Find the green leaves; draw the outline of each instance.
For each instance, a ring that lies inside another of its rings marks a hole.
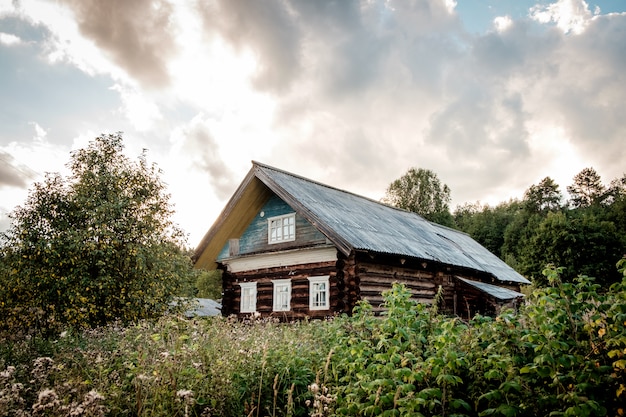
[[[400,178],[391,183],[387,189],[383,201],[388,204],[414,212],[431,221],[448,226],[452,226],[454,222],[449,210],[450,196],[450,189],[446,184],[442,184],[436,174],[432,170],[411,168]]]
[[[621,283],[612,285],[610,293],[602,293],[592,279],[583,276],[570,283],[561,283],[561,268],[549,268],[544,271],[552,286],[534,292],[520,312],[504,311],[496,319],[478,316],[468,323],[452,318],[438,315],[412,301],[402,284],[385,293],[386,314],[376,319],[365,306],[347,322],[334,350],[333,365],[340,378],[336,381],[337,413],[343,415],[365,415],[369,413],[395,415],[463,416],[582,415],[586,416],[619,415],[626,396],[626,279]],[[626,261],[621,261],[619,265],[623,274]]]
[[[146,163],[144,154],[137,163],[124,156],[121,134],[99,136],[85,148],[72,152],[70,164],[71,176],[64,178],[57,174],[47,176],[44,182],[35,184],[24,206],[18,207],[11,216],[13,221],[10,229],[3,237],[1,250],[3,262],[15,273],[1,278],[0,288],[8,297],[3,313],[20,321],[21,327],[51,333],[64,323],[76,327],[90,327],[116,320],[127,322],[158,315],[167,309],[171,299],[182,292],[182,284],[191,273],[191,261],[182,251],[184,235],[170,220],[172,210],[157,168]],[[25,309],[39,309],[46,320],[29,320],[20,313]],[[23,292],[30,295],[26,297],[12,295]]]

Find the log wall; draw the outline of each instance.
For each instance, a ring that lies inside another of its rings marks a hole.
[[[498,305],[483,293],[467,285],[461,286],[455,275],[487,283],[490,277],[479,273],[472,274],[465,270],[458,270],[442,264],[412,259],[404,259],[390,255],[363,253],[353,253],[348,257],[338,252],[336,261],[329,261],[252,270],[234,273],[224,271],[223,276],[224,295],[222,302],[222,311],[224,315],[234,314],[242,317],[248,315],[239,313],[241,291],[238,282],[257,281],[257,312],[264,317],[278,317],[282,320],[300,319],[305,317],[322,318],[343,313],[351,313],[358,301],[367,300],[372,306],[375,313],[382,312],[383,297],[381,292],[391,289],[394,283],[402,283],[411,291],[414,300],[429,304],[433,303],[441,287],[442,294],[438,299],[440,311],[470,317],[479,312],[483,314],[492,314],[497,311]],[[309,276],[329,276],[330,310],[309,311]],[[291,310],[287,312],[273,312],[273,287],[272,280],[290,278],[292,288],[291,301]],[[519,285],[506,285],[505,287],[519,291]]]
[[[396,257],[381,255],[362,254],[357,256],[356,269],[355,268],[356,280],[360,285],[360,296],[371,304],[375,313],[382,312],[383,297],[381,292],[391,289],[394,283],[404,284],[411,292],[414,300],[425,303],[431,304],[436,296],[439,286],[443,287],[444,295],[449,294],[453,297],[454,285],[450,275],[438,270],[427,263],[420,263],[415,260],[409,261]],[[452,298],[444,300],[444,304],[452,303]]]
[[[275,317],[286,321],[308,317],[315,318],[322,318],[333,315],[341,306],[338,291],[335,261],[311,264],[295,265],[284,267],[270,268],[241,272],[234,274],[224,271],[223,275],[224,295],[222,303],[222,314],[227,315],[236,315],[242,317],[249,315],[249,313],[243,314],[239,312],[241,291],[238,283],[252,281],[257,282],[257,312],[263,317]],[[316,276],[329,276],[329,297],[330,310],[323,310],[309,311],[309,277]],[[291,311],[273,312],[273,279],[291,279]]]

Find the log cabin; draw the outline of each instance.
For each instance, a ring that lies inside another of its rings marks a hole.
[[[530,282],[463,232],[430,222],[415,213],[400,209],[254,161],[252,167],[213,225],[206,233],[194,253],[194,268],[222,270],[222,314],[243,317],[252,315],[290,320],[305,318],[321,318],[343,313],[350,314],[357,302],[367,299],[377,314],[383,310],[382,292],[396,283],[403,283],[418,302],[432,303],[440,289],[439,302],[443,311],[468,318],[477,313],[495,315],[503,306],[514,306],[523,297],[519,287]]]

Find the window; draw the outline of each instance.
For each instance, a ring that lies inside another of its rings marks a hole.
[[[309,277],[310,286],[309,297],[309,310],[325,310],[329,309],[329,276],[319,276],[317,277]]]
[[[287,215],[273,217],[268,219],[268,241],[270,244],[296,240],[295,239],[295,212]]]
[[[246,282],[244,283],[239,283],[241,288],[240,305],[240,313],[251,313],[256,312],[257,282]]]
[[[290,311],[291,289],[291,279],[280,279],[278,280],[272,280],[274,288],[273,293],[273,311]]]

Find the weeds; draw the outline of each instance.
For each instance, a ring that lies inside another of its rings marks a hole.
[[[246,322],[221,317],[189,320],[172,316],[125,327],[115,324],[83,332],[63,332],[58,339],[31,338],[0,341],[0,417],[27,416],[302,416],[361,415],[404,416],[525,416],[529,415],[580,416],[625,415],[626,394],[626,279],[603,292],[590,278],[581,277],[573,283],[560,283],[558,269],[552,268],[545,271],[553,286],[534,291],[520,312],[506,311],[494,318],[478,316],[468,322],[438,314],[436,310],[413,302],[407,289],[398,285],[385,294],[386,314],[376,318],[367,302],[357,306],[352,317],[341,317],[333,320],[284,324],[254,318]],[[620,262],[620,269],[626,274],[626,260]]]
[[[2,347],[0,359],[0,416],[70,415],[103,415],[200,416],[301,416],[309,414],[305,402],[313,396],[307,389],[327,359],[331,341],[326,335],[334,333],[332,322],[280,324],[258,320],[248,324],[221,317],[190,320],[169,316],[154,322],[146,321],[127,327],[112,325],[80,333],[66,333],[60,338],[44,343],[30,341],[8,342]]]

